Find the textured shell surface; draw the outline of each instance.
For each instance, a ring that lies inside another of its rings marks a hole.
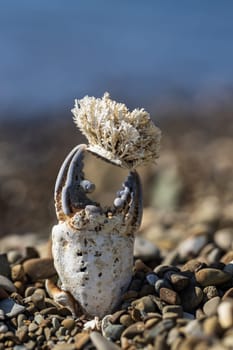
[[[107,230],[89,230],[72,228],[66,221],[53,227],[52,236],[52,248],[54,259],[54,264],[60,278],[62,285],[62,289],[71,293],[73,297],[77,300],[84,313],[90,316],[97,316],[102,317],[113,310],[118,304],[122,294],[127,288],[131,280],[133,264],[133,251],[134,237],[131,235],[122,235],[110,225],[111,231]]]

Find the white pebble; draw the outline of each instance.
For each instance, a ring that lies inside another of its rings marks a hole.
[[[233,325],[233,303],[230,301],[226,300],[221,303],[218,308],[218,312],[219,322],[222,328],[226,329],[232,327]]]

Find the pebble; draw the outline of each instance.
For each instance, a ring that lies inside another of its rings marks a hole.
[[[23,264],[23,268],[25,272],[26,275],[33,281],[35,281],[52,277],[52,276],[56,275],[56,271],[53,264],[53,259],[49,258],[34,258],[32,259],[26,260]]]
[[[218,318],[215,314],[214,316],[206,318],[203,323],[203,327],[204,333],[208,336],[212,336],[221,335],[222,330],[219,323]]]
[[[164,315],[166,313],[170,313],[172,312],[178,315],[179,318],[182,318],[183,316],[183,310],[182,306],[178,305],[168,305],[164,306],[164,307],[162,311]]]
[[[160,293],[159,295],[161,300],[162,300],[169,304],[180,304],[181,302],[179,295],[174,291],[170,289],[166,288],[162,288],[160,289]]]
[[[222,249],[226,251],[230,249],[233,249],[233,229],[231,228],[225,228],[215,232],[214,236],[214,240],[217,245]]]
[[[189,336],[194,336],[198,338],[202,337],[203,336],[203,332],[201,322],[200,324],[199,320],[191,320],[184,328],[184,333]]]
[[[146,336],[147,339],[153,339],[157,337],[160,334],[169,330],[174,326],[175,322],[174,320],[169,319],[165,319],[156,324],[153,328],[149,330],[147,335]]]
[[[6,333],[8,330],[8,328],[5,324],[1,323],[0,324],[0,333]]]
[[[11,293],[16,292],[16,288],[10,279],[2,275],[0,275],[0,287],[7,291],[7,292]]]
[[[131,339],[135,337],[135,336],[144,332],[145,328],[145,324],[142,322],[137,322],[132,325],[131,325],[123,331],[122,336],[123,337],[127,337],[125,338]]]
[[[201,266],[202,268],[203,263],[200,261],[196,259],[192,259],[188,261],[181,267],[181,271],[185,272],[186,271],[193,272],[197,271]]]
[[[134,323],[134,322],[130,315],[126,314],[125,314],[121,316],[119,321],[120,323],[121,324],[126,327],[128,327],[132,324]]]
[[[25,310],[25,307],[14,302],[12,299],[8,298],[6,299],[4,299],[0,300],[0,309],[2,309],[3,310],[5,315],[10,318],[14,317],[21,313]]]
[[[225,293],[222,298],[222,300],[224,300],[228,298],[232,298],[233,300],[233,287],[229,289],[225,292]]]
[[[63,327],[64,326],[66,329],[71,330],[75,327],[75,320],[70,318],[68,318],[64,319],[61,323]]]
[[[181,303],[185,312],[190,312],[194,311],[197,307],[202,301],[203,297],[203,294],[202,289],[196,286],[189,286],[180,293]]]
[[[226,301],[222,301],[218,307],[218,310],[217,310],[220,324],[223,329],[229,328],[233,326],[233,301],[231,300],[224,300]]]
[[[233,261],[231,261],[231,262],[225,265],[223,269],[223,271],[228,273],[232,275],[233,277]]]
[[[203,291],[204,301],[211,299],[219,295],[219,293],[216,287],[217,286],[208,286],[204,288]]]
[[[212,316],[216,314],[217,312],[218,305],[220,304],[220,300],[221,300],[219,296],[216,296],[209,300],[204,304],[203,309],[204,313],[208,316]]]
[[[89,333],[85,332],[82,332],[78,333],[75,337],[75,345],[77,349],[78,350],[83,348],[89,341],[90,340]]]
[[[231,262],[232,260],[233,262],[233,250],[229,250],[225,255],[223,255],[220,261],[224,263],[225,264],[227,264]]]
[[[104,336],[107,338],[112,340],[113,341],[119,340],[123,331],[125,330],[125,327],[123,325],[117,324],[113,324],[109,323],[109,324],[104,330]]]
[[[192,257],[196,256],[207,243],[208,241],[208,236],[206,235],[193,235],[184,240],[178,245],[177,250],[181,258]]]
[[[21,264],[17,264],[17,265],[12,266],[11,273],[11,277],[13,281],[23,281],[24,279],[24,270],[22,265]]]
[[[154,286],[157,281],[158,281],[159,277],[154,273],[149,273],[146,275],[146,279],[149,284]]]
[[[146,296],[132,302],[131,305],[137,309],[143,311],[147,313],[152,312],[153,312],[157,311],[157,307],[153,300],[151,296]]]
[[[96,348],[98,350],[120,350],[120,349],[117,345],[105,338],[99,333],[95,331],[90,333],[90,338],[93,344]]]
[[[198,283],[203,287],[213,285],[219,285],[229,281],[232,277],[231,274],[229,274],[221,270],[213,268],[203,268],[195,273],[195,276]]]
[[[148,240],[140,236],[136,236],[134,246],[134,257],[142,260],[145,262],[147,262],[153,260],[160,260],[160,250],[152,243]]]
[[[174,273],[170,275],[170,278],[169,278],[172,285],[175,290],[176,291],[178,292],[182,290],[188,286],[190,281],[191,280],[187,277],[183,275],[175,273]]]

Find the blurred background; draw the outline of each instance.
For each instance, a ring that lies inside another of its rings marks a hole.
[[[213,215],[220,210],[225,212],[225,221],[232,217],[233,181],[233,143],[232,139],[233,123],[233,44],[233,3],[227,0],[222,2],[197,0],[192,2],[182,0],[178,2],[126,0],[70,1],[55,0],[35,2],[11,0],[1,2],[0,17],[0,213],[0,236],[5,236],[35,233],[48,238],[52,226],[56,221],[53,202],[53,188],[57,173],[64,158],[71,148],[84,140],[72,121],[71,109],[75,98],[82,98],[85,94],[101,97],[107,90],[113,99],[126,103],[129,108],[143,107],[150,112],[156,124],[162,129],[163,137],[160,158],[157,165],[140,170],[145,196],[144,201],[145,211],[143,228],[155,225],[157,216],[164,228],[174,227],[177,215],[196,216],[206,210],[208,215]],[[102,201],[109,201],[115,196],[111,189],[122,185],[117,172],[113,171],[109,182],[109,166],[98,166],[92,158],[86,166],[97,185],[96,196]]]

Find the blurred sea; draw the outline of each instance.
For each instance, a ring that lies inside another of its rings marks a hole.
[[[197,0],[193,1],[182,0],[175,2],[159,0],[135,1],[125,0],[76,1],[46,0],[34,1],[2,0],[0,10],[0,117],[34,117],[45,111],[68,110],[72,107],[74,98],[82,98],[85,94],[101,96],[105,91],[109,91],[113,98],[126,102],[130,107],[143,106],[147,109],[155,108],[157,110],[178,101],[196,105],[226,99],[233,93],[233,71],[232,67],[233,57],[233,2],[225,0],[221,1],[214,0],[210,1]]]

